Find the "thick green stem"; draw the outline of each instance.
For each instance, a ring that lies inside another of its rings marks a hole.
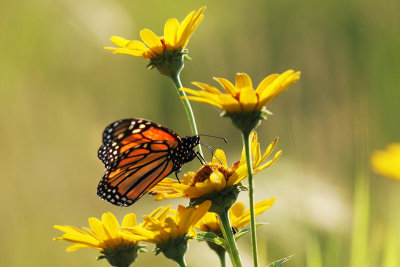
[[[226,267],[226,259],[225,255],[226,255],[225,251],[222,252],[217,254],[219,258],[221,263],[221,267]]]
[[[175,86],[176,86],[177,90],[183,104],[188,117],[192,132],[193,135],[198,135],[198,132],[195,120],[194,114],[189,101],[188,99],[181,97],[186,97],[186,93],[184,91],[178,90],[183,87],[181,82],[180,79],[180,75],[178,72],[176,75],[172,75],[170,76],[173,81]],[[201,154],[202,158],[203,156],[202,150],[200,146],[201,145],[197,146],[197,151]]]
[[[250,215],[251,233],[251,240],[252,244],[253,256],[254,267],[258,267],[257,243],[256,236],[255,210],[254,201],[254,191],[253,172],[250,142],[251,144],[250,135],[251,137],[250,132],[245,133],[244,131],[242,135],[243,136],[243,140],[245,148],[246,162],[248,174],[249,192]]]
[[[187,267],[184,257],[180,258],[182,259],[176,260],[176,261],[179,265],[181,267]]]
[[[222,210],[218,212],[219,219],[222,230],[222,231],[224,238],[228,244],[229,247],[228,252],[230,256],[232,263],[234,267],[242,267],[241,259],[240,258],[235,239],[233,235],[233,233],[231,229],[231,226],[228,215],[228,210],[226,209],[227,210]]]

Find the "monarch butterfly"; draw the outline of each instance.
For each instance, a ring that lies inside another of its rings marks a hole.
[[[171,130],[159,124],[143,119],[123,119],[110,124],[105,130],[103,134],[103,144],[98,151],[98,157],[105,164],[106,171],[97,188],[97,195],[101,198],[115,205],[122,206],[130,206],[170,173],[180,171],[182,165],[193,160],[196,156],[194,149],[200,142],[199,136],[181,137]]]

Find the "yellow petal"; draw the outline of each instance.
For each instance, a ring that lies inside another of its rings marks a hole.
[[[160,38],[151,31],[152,30],[146,29],[144,29],[140,31],[140,35],[143,41],[154,53],[158,55],[162,55],[164,51]]]
[[[201,97],[211,100],[215,102],[218,102],[219,100],[219,96],[215,94],[207,92],[207,91],[194,90],[189,88],[180,88],[179,90],[183,91],[190,94]]]
[[[246,87],[241,89],[239,100],[240,103],[244,112],[250,112],[254,111],[256,106],[258,102],[257,96],[256,96],[255,92],[252,87]]]
[[[191,224],[192,225],[196,224],[208,211],[211,206],[212,202],[210,200],[206,200],[198,206],[197,207],[194,215]]]
[[[272,74],[263,79],[263,80],[258,86],[256,90],[256,93],[260,95],[263,93],[264,89],[266,89],[270,83],[271,84],[278,76],[279,78],[279,74]]]
[[[192,84],[196,85],[198,88],[199,86],[199,88],[211,93],[218,94],[222,94],[218,89],[214,87],[204,83],[196,82],[192,82]]]
[[[229,187],[235,185],[239,183],[247,177],[247,166],[248,165],[244,164],[240,166],[239,166],[231,176],[230,176],[228,181],[226,187]]]
[[[164,33],[165,42],[167,46],[167,47],[171,49],[171,48],[176,47],[177,41],[177,33],[180,25],[178,20],[174,18],[170,19],[168,19],[166,23],[165,22]]]
[[[62,231],[66,233],[72,233],[85,234],[87,233],[75,227],[66,225],[64,226],[58,225],[54,225],[53,227],[58,230]]]
[[[214,171],[210,176],[210,180],[214,185],[215,190],[218,191],[223,190],[221,189],[225,188],[226,182],[224,175],[221,172],[217,171]]]
[[[237,73],[236,75],[235,84],[237,89],[241,90],[245,88],[249,87],[253,90],[252,82],[250,77],[245,73]]]
[[[243,212],[240,216],[236,217],[234,221],[232,222],[232,226],[238,229],[239,230],[244,227],[250,223],[250,211],[248,208],[247,210]],[[267,210],[272,206],[275,201],[275,198],[272,198],[256,203],[255,208],[255,216],[257,216]]]
[[[130,213],[125,216],[123,220],[122,225],[123,228],[136,226],[137,224],[136,215],[134,213]]]
[[[279,158],[282,153],[282,150],[278,151],[275,155],[274,158],[261,166],[256,168],[255,170],[254,168],[254,173],[257,173],[264,169],[269,167]]]
[[[275,198],[271,198],[271,199],[264,200],[257,203],[256,202],[255,209],[255,213],[256,215],[260,214],[270,208],[274,203],[276,199]]]
[[[108,237],[105,232],[103,226],[102,222],[96,218],[92,217],[88,219],[90,227],[94,234],[95,235],[96,235],[99,240],[104,240],[108,239]]]
[[[138,227],[136,230],[136,227],[130,230],[126,229],[127,231],[131,232],[133,232],[131,233],[138,237],[136,239],[140,241],[144,241],[154,243],[156,243],[159,238],[158,239],[158,235],[160,235],[160,233],[155,231],[151,231]],[[139,233],[134,233],[137,232]]]
[[[126,39],[118,36],[113,36],[110,38],[111,42],[112,42],[116,45],[120,47],[125,48],[126,44],[130,43],[128,42],[130,41]]]
[[[195,229],[194,228],[190,228],[189,232],[188,230],[188,235],[187,236],[191,238],[193,238],[197,236],[197,233]]]
[[[254,158],[253,163],[253,167],[256,166],[257,166],[262,162],[261,159],[261,152],[260,145],[258,142],[255,149],[256,152],[253,155]]]
[[[86,245],[90,245],[95,247],[99,247],[100,246],[100,242],[96,239],[88,235],[86,235],[67,233],[69,234],[64,234],[63,239],[64,240],[66,241],[78,243]]]
[[[219,99],[219,103],[221,103],[223,109],[227,111],[227,112],[238,113],[236,112],[241,112],[242,109],[240,104],[238,100],[227,94],[222,94],[224,95],[218,95]]]
[[[211,232],[220,231],[220,227],[218,217],[215,213],[209,212],[208,212],[196,223],[195,227],[200,230],[206,232]]]
[[[179,237],[180,235],[178,227],[175,221],[172,217],[168,217],[165,219],[164,226],[164,230],[169,233],[171,239],[175,239]]]
[[[193,11],[189,13],[181,23],[177,33],[178,43],[177,45],[182,46],[183,46],[186,41],[186,40],[188,37],[189,25],[195,13],[195,11]]]
[[[145,51],[149,50],[145,45],[144,43],[137,40],[132,40],[134,41],[131,41],[126,44],[126,48],[132,50],[138,50],[142,52],[147,52]]]
[[[400,143],[393,143],[389,145],[385,150],[377,150],[372,153],[371,158],[371,164],[373,171],[379,174],[387,177],[396,179],[400,179]]]
[[[153,216],[153,218],[157,219],[158,220],[164,220],[168,214],[171,210],[171,205],[170,205],[166,207],[163,207],[159,213]]]
[[[268,104],[271,100],[284,91],[287,87],[282,86],[288,78],[289,80],[294,73],[294,76],[292,77],[295,81],[299,78],[299,74],[293,72],[295,71],[291,70],[288,70],[275,79],[263,92],[260,96],[260,106],[264,106]]]
[[[106,213],[104,213],[102,217],[102,220],[106,233],[110,234],[111,239],[113,239],[117,237],[117,231],[119,228],[120,227],[118,222],[114,215],[112,213],[108,212]]]
[[[230,214],[230,219],[233,215],[234,217],[238,217],[240,216],[244,213],[245,209],[245,204],[242,202],[236,202],[232,207],[230,211],[229,210]]]
[[[285,80],[282,86],[284,87],[283,91],[284,90],[288,87],[294,83],[299,79],[300,79],[300,76],[301,72],[297,71],[299,72],[297,72],[293,74],[287,79],[286,78],[286,82]]]
[[[220,162],[221,162],[223,166],[227,168],[228,167],[227,165],[226,156],[223,150],[219,149],[218,148],[215,152],[215,154],[212,159],[212,163],[220,164]]]
[[[68,247],[67,247],[66,251],[68,252],[72,252],[82,248],[94,248],[100,250],[102,250],[102,248],[87,244],[75,244],[73,245],[72,245]]]
[[[277,136],[274,141],[270,144],[262,157],[261,156],[260,162],[264,161],[271,153],[274,149],[275,148],[277,143],[279,139]]]
[[[218,108],[222,109],[223,107],[222,105],[218,103],[208,99],[201,97],[188,96],[186,97],[182,97],[182,99],[183,99],[187,98],[186,99],[207,104],[212,105]]]
[[[116,54],[123,54],[135,56],[141,57],[145,58],[145,54],[141,51],[137,50],[133,50],[124,48],[119,48],[107,47],[103,47],[107,50],[113,50],[113,53]]]
[[[205,9],[205,7],[203,7],[198,10],[196,14],[195,15],[195,11],[191,12],[187,16],[181,24],[179,28],[177,36],[178,36],[178,40],[177,45],[180,48],[184,48],[187,44],[191,36],[196,28],[203,18],[202,14]]]
[[[186,208],[180,205],[179,204],[178,210],[177,221],[179,229],[179,235],[183,235],[183,234],[187,233],[187,232],[191,225],[191,220],[195,209],[194,208],[190,208],[186,209]]]
[[[239,166],[243,166],[241,165],[246,164],[246,153],[245,148],[243,145],[241,157],[239,164]]]
[[[232,95],[235,96],[238,91],[234,85],[229,81],[227,79],[214,77],[214,81],[215,79],[223,88],[226,92],[227,93]]]

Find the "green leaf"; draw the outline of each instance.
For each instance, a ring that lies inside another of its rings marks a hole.
[[[235,240],[237,240],[244,235],[250,231],[250,228],[246,228],[241,230],[235,234]],[[270,223],[257,222],[256,225],[256,226],[260,226],[265,225]]]
[[[203,232],[198,234],[196,238],[197,240],[202,241],[212,242],[223,247],[225,249],[227,249],[227,245],[226,241],[222,238],[218,236],[214,233],[210,232]]]
[[[292,255],[290,256],[289,256],[285,258],[275,261],[269,264],[267,267],[280,267],[286,262],[294,256]]]
[[[234,237],[235,237],[235,240],[237,240],[244,235],[249,232],[250,232],[250,228],[246,228],[244,229],[243,229],[236,233]]]

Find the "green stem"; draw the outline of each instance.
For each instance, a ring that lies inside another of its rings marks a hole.
[[[241,259],[240,258],[235,239],[232,232],[230,222],[228,216],[228,211],[227,209],[225,210],[221,210],[218,214],[222,232],[225,240],[227,241],[229,247],[228,252],[230,256],[232,263],[234,267],[242,267]]]
[[[181,82],[180,79],[180,74],[179,72],[175,74],[177,75],[172,75],[170,76],[173,81],[173,82],[176,87],[178,93],[183,104],[188,117],[192,132],[193,135],[198,135],[198,132],[195,120],[194,114],[189,101],[188,99],[181,97],[186,97],[186,93],[184,91],[178,90],[183,87]],[[200,146],[201,145],[197,146],[197,151],[201,154],[202,158],[203,156],[202,150]]]
[[[181,258],[176,260],[175,260],[179,265],[181,267],[187,267],[184,257]]]
[[[254,199],[254,192],[253,171],[251,153],[250,142],[251,144],[250,137],[250,132],[246,133],[247,132],[243,132],[243,135],[242,135],[245,148],[246,162],[248,174],[249,186],[249,197],[251,226],[251,240],[252,244],[253,256],[254,267],[258,267],[257,243],[256,236],[255,212]]]
[[[226,254],[224,250],[222,253],[218,253],[218,257],[219,257],[221,263],[221,267],[226,267],[226,258],[225,256]]]

